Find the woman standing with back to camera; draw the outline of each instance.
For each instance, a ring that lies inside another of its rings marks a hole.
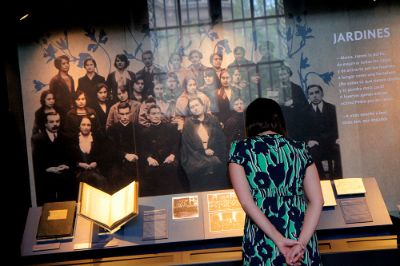
[[[323,200],[318,172],[306,148],[305,143],[292,140],[286,137],[285,122],[280,107],[274,100],[260,98],[253,101],[246,110],[245,120],[247,135],[246,139],[233,142],[229,154],[229,169],[231,181],[234,189],[243,208],[247,215],[245,225],[242,248],[244,265],[282,265],[286,263],[290,265],[321,265],[321,261],[315,231],[322,210]]]

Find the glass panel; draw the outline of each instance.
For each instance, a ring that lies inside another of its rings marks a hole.
[[[199,1],[199,22],[202,23],[206,23],[211,22],[210,11],[209,12],[208,1],[206,0],[201,0],[203,1]]]
[[[155,15],[156,27],[166,27],[166,22],[164,5],[164,1],[162,0],[158,0],[154,1],[154,10]]]
[[[156,26],[154,19],[156,18],[154,18],[155,14],[154,16],[154,11],[153,6],[154,0],[148,0],[147,3],[148,9],[149,23],[149,27],[151,28],[155,28]]]
[[[271,16],[276,15],[276,5],[275,1],[277,0],[265,0],[265,4],[266,14],[267,16]]]
[[[177,6],[177,0],[165,0],[165,2],[166,12],[165,10],[166,16],[167,26],[177,26],[178,24],[178,20],[177,11],[178,13]]]
[[[277,15],[284,15],[284,5],[283,1],[285,0],[277,0],[277,6],[276,11],[277,9]]]
[[[254,10],[254,17],[258,17],[265,16],[266,14],[264,2],[264,0],[253,0]]]
[[[211,20],[209,12],[208,1],[206,0],[182,0],[180,3],[182,15],[182,24],[185,25],[192,25],[194,24],[210,22]]]
[[[232,1],[233,15],[233,19],[243,19],[242,0],[234,0]]]
[[[232,14],[233,10],[232,1],[234,0],[223,0],[221,1],[222,15],[222,20],[224,21],[228,21],[232,19]]]
[[[251,16],[250,1],[246,0],[242,0],[244,13],[243,17],[246,18],[250,18]]]

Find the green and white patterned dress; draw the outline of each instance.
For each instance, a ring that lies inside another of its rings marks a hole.
[[[304,194],[303,185],[306,169],[313,161],[306,148],[304,142],[298,142],[277,134],[271,135],[261,135],[233,142],[229,154],[229,162],[236,163],[243,166],[248,180],[253,198],[256,204],[281,234],[285,237],[291,239],[297,239],[301,231],[307,204]],[[243,240],[243,265],[285,265],[285,258],[271,239],[250,219],[246,217]],[[321,265],[317,239],[315,233],[307,245],[302,265]]]

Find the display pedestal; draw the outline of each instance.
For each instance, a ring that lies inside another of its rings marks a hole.
[[[207,204],[207,195],[215,192],[184,193],[185,196],[199,196],[199,217],[175,220],[172,217],[171,198],[183,195],[169,195],[139,198],[139,215],[131,220],[120,229],[112,234],[104,234],[104,231],[90,221],[78,215],[76,225],[74,237],[72,241],[61,243],[57,249],[45,250],[35,250],[37,226],[40,218],[41,208],[30,208],[28,215],[21,248],[21,254],[28,264],[34,262],[49,261],[48,256],[52,255],[53,261],[68,261],[68,264],[78,264],[72,259],[78,256],[81,260],[96,257],[100,261],[117,260],[116,256],[124,256],[120,260],[128,260],[134,264],[140,264],[147,260],[154,264],[182,264],[224,261],[240,261],[242,232],[230,231],[215,237],[206,232],[210,226],[205,226],[209,215]],[[374,250],[392,250],[397,248],[397,236],[390,235],[392,223],[375,178],[363,178],[366,191],[365,198],[373,221],[364,223],[346,224],[339,204],[322,212],[317,231],[322,254],[331,254],[339,252],[354,252]],[[143,240],[143,223],[144,211],[165,210],[168,228],[168,239]],[[335,199],[340,202],[340,198]]]
[[[98,248],[107,247],[118,246],[118,242],[114,235],[115,234],[104,229],[98,225],[92,222],[91,246],[93,248]]]

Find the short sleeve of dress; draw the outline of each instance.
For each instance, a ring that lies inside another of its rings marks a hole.
[[[305,168],[306,168],[312,164],[314,163],[314,161],[312,157],[307,148],[305,143],[303,143],[303,151],[305,162],[306,163]]]
[[[245,154],[243,142],[237,140],[232,142],[231,147],[229,152],[228,163],[235,163],[243,166],[245,161]]]

